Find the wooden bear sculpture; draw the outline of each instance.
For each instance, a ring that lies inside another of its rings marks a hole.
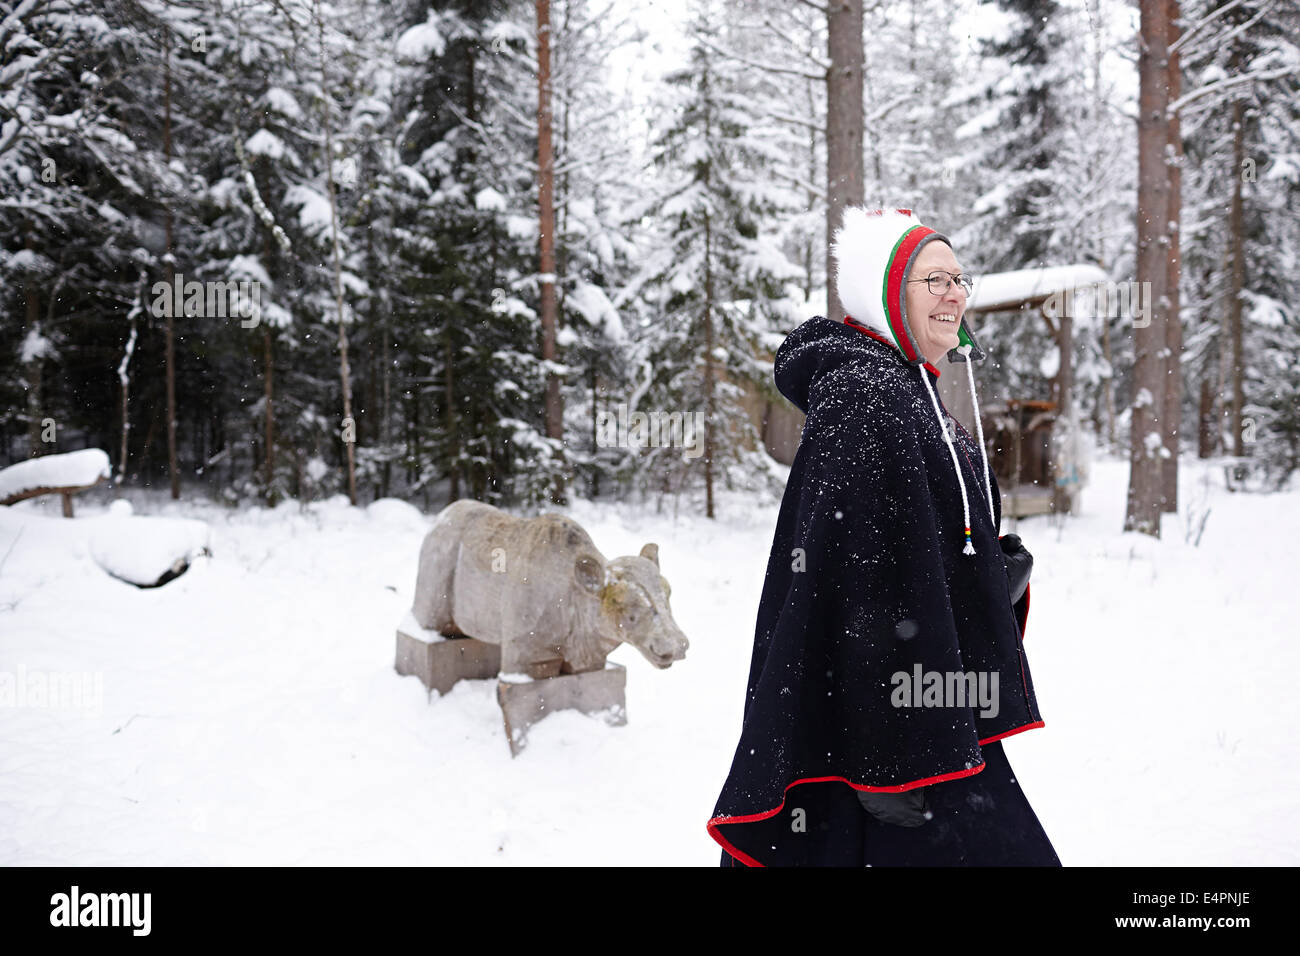
[[[441,511],[422,545],[412,613],[421,627],[448,635],[462,635],[501,646],[501,673],[541,678],[603,669],[607,655],[624,641],[637,648],[655,667],[665,668],[684,657],[689,643],[674,621],[668,604],[669,584],[659,571],[657,545],[645,544],[638,556],[623,556],[607,561],[580,525],[565,516],[550,513],[530,518],[512,516],[481,502],[460,499]]]

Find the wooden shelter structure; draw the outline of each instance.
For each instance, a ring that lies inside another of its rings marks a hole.
[[[1086,467],[1076,411],[1069,399],[1073,377],[1073,323],[1076,292],[1109,281],[1105,273],[1095,265],[1075,264],[988,274],[977,278],[965,314],[978,342],[987,349],[991,344],[980,337],[979,320],[984,313],[1031,310],[1039,315],[1058,350],[1059,360],[1050,398],[1014,397],[998,402],[981,401],[981,419],[990,462],[1002,493],[1003,515],[1012,519],[1037,514],[1074,512]],[[966,371],[957,364],[945,366],[937,388],[945,406],[973,436],[976,432]]]

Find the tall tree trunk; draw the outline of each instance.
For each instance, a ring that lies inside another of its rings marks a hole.
[[[1063,306],[1057,320],[1056,336],[1059,358],[1056,380],[1057,421],[1066,428],[1063,438],[1071,443],[1071,451],[1064,456],[1070,461],[1072,467],[1077,469],[1078,426],[1073,401],[1073,317],[1074,301],[1073,296],[1065,296]],[[1052,492],[1052,506],[1055,513],[1061,514],[1069,512],[1072,490],[1069,484],[1054,484]]]
[[[1109,373],[1103,380],[1103,393],[1105,413],[1105,428],[1106,446],[1108,450],[1114,452],[1116,443],[1115,426],[1116,414],[1114,396],[1114,359],[1111,341],[1111,326],[1109,315],[1103,317],[1102,328],[1102,341],[1103,355],[1106,361]]]
[[[171,497],[179,500],[179,469],[176,436],[176,420],[177,414],[175,388],[175,325],[174,308],[166,310],[165,335],[165,350],[166,426]],[[164,42],[164,120],[163,139],[165,162],[170,167],[172,156],[171,121],[171,71],[170,64],[172,40],[170,29],[165,27],[163,32]],[[173,252],[173,216],[170,195],[164,193],[165,247],[164,263],[166,279],[169,287],[173,284],[175,273],[175,260]]]
[[[391,491],[392,458],[391,435],[391,368],[392,364],[391,349],[391,331],[389,310],[385,309],[383,313],[381,337],[381,347],[383,359],[381,369],[382,380],[381,395],[381,442],[384,448],[384,457],[381,475],[381,496],[388,497]]]
[[[355,462],[356,425],[352,412],[352,394],[341,275],[341,256],[338,230],[337,193],[333,173],[332,120],[329,107],[329,91],[326,79],[324,22],[318,2],[314,9],[318,30],[322,109],[326,157],[327,187],[331,216],[331,231],[335,300],[339,330],[338,342],[342,390],[348,491],[350,502],[354,507],[357,503]]]
[[[706,502],[706,518],[715,518],[714,503],[715,405],[714,372],[714,333],[712,321],[713,292],[711,262],[711,216],[706,212],[704,219],[705,245],[705,291],[704,314],[705,375],[704,379],[705,411],[705,440],[704,455]]]
[[[1230,373],[1229,366],[1231,359],[1231,325],[1229,304],[1225,302],[1219,314],[1216,372],[1216,385],[1214,394],[1215,420],[1214,453],[1227,453],[1227,430],[1231,429]],[[1226,237],[1222,266],[1223,274],[1230,276],[1232,269],[1232,237]]]
[[[1183,148],[1178,112],[1173,112],[1169,117],[1170,161],[1168,165],[1169,193],[1168,197],[1169,241],[1167,256],[1166,292],[1169,304],[1166,328],[1165,389],[1163,398],[1162,441],[1169,454],[1162,466],[1162,509],[1175,514],[1178,508],[1178,472],[1182,414],[1182,328],[1180,303],[1181,167]],[[1182,79],[1179,53],[1175,50],[1169,54],[1169,97],[1171,101],[1181,95]],[[1180,15],[1180,0],[1167,0],[1168,41],[1171,47],[1179,38],[1182,32],[1177,22]]]
[[[141,271],[139,275],[137,294],[128,313],[129,329],[128,339],[124,347],[122,358],[117,371],[121,392],[121,407],[122,421],[120,451],[116,482],[120,486],[125,478],[126,465],[129,457],[130,418],[129,413],[130,365],[138,335],[138,320],[144,309],[144,298],[147,285],[147,272]]]
[[[1198,411],[1198,457],[1202,459],[1211,457],[1214,453],[1215,444],[1214,440],[1215,422],[1213,395],[1208,370],[1201,376]]]
[[[264,396],[265,400],[264,419],[264,439],[265,497],[268,504],[272,504],[273,494],[275,451],[273,425],[273,339],[269,324],[263,324]],[[270,232],[263,236],[263,260],[269,263],[272,253]]]
[[[448,441],[450,467],[449,471],[450,485],[449,492],[451,501],[459,500],[460,496],[459,439],[457,428],[457,419],[454,408],[455,404],[453,353],[451,341],[451,333],[449,329],[444,332],[444,362],[445,416],[444,425]]]
[[[600,471],[598,436],[599,399],[598,382],[598,374],[594,359],[589,371],[589,383],[591,394],[591,443],[594,466],[591,471],[591,478],[589,488],[590,495],[593,499],[599,496],[600,485],[599,481]]]
[[[550,0],[536,0],[538,52],[538,136],[540,287],[542,358],[547,364],[556,362],[557,303],[555,285],[555,235],[553,127],[550,51],[551,28],[549,20]],[[546,379],[545,404],[545,428],[547,437],[560,442],[563,438],[563,416],[559,377],[548,367]],[[552,501],[562,504],[565,500],[564,479],[558,475],[552,493]]]
[[[24,375],[27,385],[27,412],[29,423],[29,457],[38,457],[46,452],[42,437],[41,397],[45,348],[38,345],[35,353],[29,356],[24,369]],[[30,279],[23,284],[26,315],[26,328],[29,335],[34,334],[38,340],[42,337],[40,317],[39,291],[35,282]],[[33,247],[29,226],[24,238],[25,247],[30,252]]]
[[[1233,455],[1239,457],[1245,454],[1243,430],[1243,414],[1244,410],[1242,320],[1241,296],[1245,283],[1244,247],[1243,168],[1245,158],[1244,137],[1244,100],[1236,99],[1232,105],[1233,155],[1232,179],[1233,187],[1228,226],[1231,261],[1227,316],[1230,337],[1231,359],[1231,408],[1229,416],[1233,439]]]
[[[810,298],[814,288],[813,265],[815,258],[816,243],[810,233],[803,249],[803,298]],[[816,180],[816,127],[809,124],[809,186],[805,192],[805,199],[810,210],[816,208],[816,195],[813,190],[813,184]],[[816,97],[812,79],[803,86],[807,92],[807,116],[816,116]],[[831,311],[831,302],[827,299],[827,318],[836,314]],[[827,275],[827,285],[831,281]]]
[[[831,248],[835,231],[841,223],[844,206],[862,203],[864,190],[863,165],[863,83],[864,79],[863,16],[863,0],[834,0],[828,7],[828,50],[830,65],[827,75],[827,184],[826,239],[827,317],[838,321],[844,314],[835,287]]]
[[[1168,172],[1164,153],[1169,140],[1167,108],[1169,103],[1166,0],[1140,0],[1141,22],[1139,74],[1137,266],[1138,282],[1150,284],[1149,312],[1140,326],[1135,323],[1134,338],[1135,355],[1130,430],[1130,478],[1124,529],[1160,537],[1162,471],[1160,407],[1165,391],[1161,351],[1165,346],[1168,209]]]
[[[263,338],[264,388],[265,407],[264,412],[264,457],[266,500],[268,504],[273,504],[274,494],[274,467],[275,453],[273,425],[273,339],[269,325],[264,325]]]

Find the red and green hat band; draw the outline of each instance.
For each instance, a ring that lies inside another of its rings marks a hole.
[[[913,342],[906,323],[904,285],[911,263],[922,246],[932,239],[938,239],[950,245],[945,237],[928,227],[918,225],[909,229],[900,237],[893,250],[883,281],[882,302],[891,332],[899,348],[910,363],[919,364],[926,361]]]

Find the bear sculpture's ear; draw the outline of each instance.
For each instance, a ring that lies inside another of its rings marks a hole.
[[[603,563],[588,555],[582,555],[575,561],[575,578],[580,587],[592,593],[598,593],[604,584],[605,572]]]
[[[658,545],[653,543],[648,543],[640,550],[640,556],[649,559],[657,568],[659,567],[658,552]]]

